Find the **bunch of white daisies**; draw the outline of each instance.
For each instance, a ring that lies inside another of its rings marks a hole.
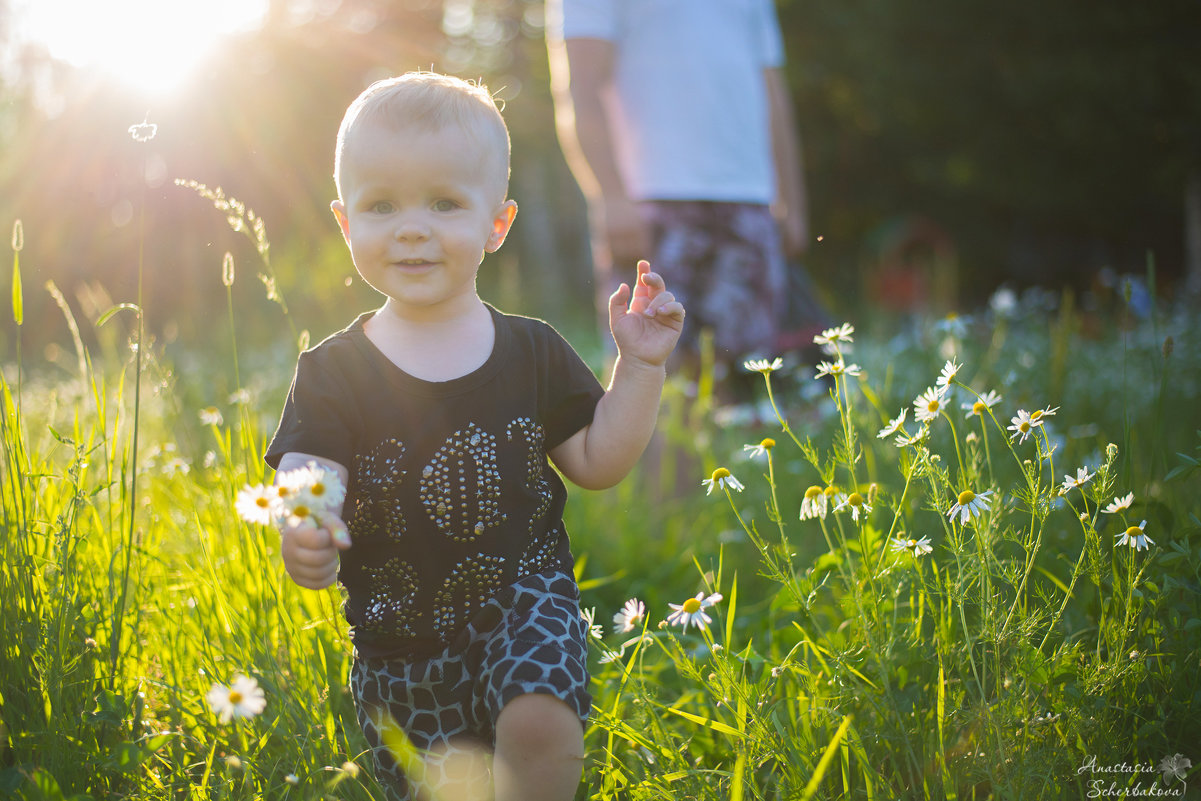
[[[299,524],[309,521],[318,526],[323,515],[338,515],[345,497],[345,488],[337,473],[316,463],[311,463],[304,467],[277,474],[275,484],[247,485],[237,496],[235,507],[240,517],[247,522],[267,525],[288,523]]]

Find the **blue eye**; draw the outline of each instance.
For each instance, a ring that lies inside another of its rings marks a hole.
[[[436,211],[442,212],[453,211],[460,206],[454,200],[444,199],[434,201],[433,208]]]
[[[371,205],[369,209],[371,213],[380,214],[387,214],[392,212],[394,207],[390,202],[384,201],[379,201]]]

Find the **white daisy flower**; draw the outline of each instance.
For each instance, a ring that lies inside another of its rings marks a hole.
[[[766,438],[756,445],[745,445],[743,450],[749,453],[749,457],[753,458],[764,455],[776,445],[775,440],[770,438]]]
[[[961,408],[968,413],[964,416],[969,418],[975,416],[983,417],[986,411],[994,407],[1003,397],[991,390],[989,392],[970,403],[961,404]]]
[[[991,490],[977,494],[970,490],[965,490],[959,494],[957,501],[951,508],[947,517],[953,521],[957,513],[960,517],[960,525],[966,523],[968,519],[980,516],[989,509],[989,499],[992,494]]]
[[[248,404],[251,400],[249,391],[244,388],[237,390],[229,395],[228,402],[235,405],[242,404]]]
[[[837,512],[849,506],[854,521],[858,522],[861,510],[864,514],[872,512],[872,508],[865,498],[859,492],[852,492],[843,499],[841,503],[834,507],[833,511]]]
[[[932,552],[932,548],[929,537],[923,537],[919,539],[900,537],[894,537],[890,542],[890,549],[895,552],[907,551],[911,553],[915,558],[928,553]]]
[[[839,326],[823,330],[820,335],[815,335],[813,339],[814,343],[820,345],[828,345],[840,342],[853,342],[854,327],[848,323],[844,323]]]
[[[265,695],[255,679],[238,674],[230,687],[215,682],[207,695],[208,704],[218,716],[221,723],[227,723],[234,718],[251,718],[261,713],[266,705]]]
[[[890,421],[887,425],[878,432],[877,438],[883,439],[898,432],[906,420],[907,410],[903,408],[898,416]]]
[[[783,365],[782,359],[778,357],[769,363],[766,359],[750,360],[746,361],[743,365],[745,369],[751,372],[759,372],[765,375],[780,369]]]
[[[614,614],[613,619],[615,633],[628,633],[634,630],[638,624],[644,619],[646,612],[645,604],[637,598],[627,600],[621,610]]]
[[[1117,545],[1129,545],[1136,550],[1143,550],[1155,544],[1153,540],[1145,534],[1145,528],[1147,521],[1143,520],[1138,526],[1132,526],[1116,536],[1117,541]]]
[[[955,380],[962,366],[954,361],[954,359],[947,360],[940,373],[939,377],[936,381],[936,386],[943,387],[949,387]]]
[[[341,506],[345,497],[345,489],[337,473],[330,469],[315,463],[311,463],[304,467],[284,472],[276,477],[276,486],[287,487],[290,491],[289,499],[284,504],[301,503],[311,506],[318,512],[333,512]]]
[[[728,469],[722,467],[716,469],[710,478],[702,481],[702,485],[707,487],[707,495],[711,494],[716,489],[732,489],[738,491],[742,491],[745,487],[732,475]]]
[[[928,426],[924,425],[910,437],[902,433],[895,440],[896,447],[905,447],[917,444],[926,438],[929,434],[929,430]]]
[[[1019,443],[1024,442],[1037,426],[1042,424],[1033,420],[1030,414],[1023,409],[1019,409],[1017,415],[1011,418],[1011,423],[1007,428],[1015,433],[1010,436],[1010,440],[1020,437]]]
[[[215,426],[221,426],[223,423],[223,417],[219,409],[214,406],[208,406],[200,410],[198,414],[201,424]]]
[[[1063,484],[1060,490],[1060,495],[1066,495],[1070,490],[1081,487],[1089,482],[1095,475],[1095,473],[1089,473],[1086,466],[1077,469],[1075,476],[1065,475]]]
[[[580,618],[584,621],[588,636],[598,640],[602,639],[604,634],[603,626],[595,623],[595,616],[596,612],[595,607],[586,609],[580,608]]]
[[[938,388],[930,387],[912,402],[915,409],[915,419],[920,422],[929,422],[936,419],[946,406],[947,395],[949,391],[948,387],[943,386]]]
[[[668,624],[679,625],[685,632],[690,624],[698,628],[706,628],[713,621],[704,611],[722,600],[723,596],[717,592],[706,597],[704,593],[700,592],[693,598],[687,600],[681,604],[668,604],[673,611],[667,618]]]
[[[242,520],[253,524],[269,525],[273,522],[280,508],[278,504],[278,495],[270,485],[259,484],[254,486],[248,485],[239,492],[235,501],[235,509]]]
[[[828,507],[828,497],[821,486],[813,485],[806,490],[800,508],[799,520],[804,520],[817,518],[825,519]]]
[[[1105,507],[1102,511],[1109,514],[1114,514],[1130,508],[1134,499],[1134,493],[1132,492],[1120,497],[1115,497],[1113,501]]]
[[[815,378],[820,378],[828,375],[832,376],[845,375],[858,377],[862,375],[862,370],[860,366],[856,364],[847,365],[841,358],[833,363],[825,361],[818,363]]]
[[[1054,416],[1059,407],[1047,408],[1033,411],[1030,416],[1032,423],[1037,424],[1041,424],[1041,421],[1046,417]]]

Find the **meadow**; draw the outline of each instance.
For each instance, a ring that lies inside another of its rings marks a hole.
[[[660,424],[669,458],[654,477],[642,471],[607,493],[573,491],[567,512],[585,609],[592,615],[593,718],[579,799],[983,799],[1184,796],[1201,762],[1201,469],[1201,333],[1189,306],[1156,299],[1154,267],[1078,302],[1071,294],[998,291],[989,307],[959,317],[883,321],[870,314],[825,332],[818,365],[771,358],[744,366],[758,382],[754,400],[734,409],[717,404],[710,373],[697,386],[669,383]],[[159,345],[143,326],[142,298],[81,322],[60,302],[74,353],[54,366],[21,358],[25,298],[58,289],[21,284],[22,229],[14,228],[10,332],[19,354],[3,370],[0,479],[0,796],[34,799],[367,799],[378,794],[346,684],[350,651],[337,590],[303,591],[284,575],[273,530],[240,519],[234,500],[245,486],[271,480],[261,457],[306,335],[281,298],[262,220],[217,190],[190,185],[256,246],[258,272],[280,318],[278,342],[238,342],[232,256],[222,266],[229,315],[207,342]],[[265,701],[223,716],[233,690],[245,702],[251,684],[253,678]]]

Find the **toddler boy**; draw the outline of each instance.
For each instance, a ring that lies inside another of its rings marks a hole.
[[[449,76],[413,72],[373,84],[349,106],[337,137],[334,212],[360,277],[386,297],[384,304],[301,355],[278,429],[267,451],[267,461],[280,472],[314,462],[335,471],[348,487],[342,514],[319,525],[283,526],[281,551],[288,574],[301,586],[317,589],[341,582],[355,651],[350,680],[360,723],[374,752],[377,777],[392,799],[425,798],[431,790],[450,789],[505,801],[573,798],[582,771],[583,725],[589,711],[585,638],[562,513],[567,492],[554,468],[580,487],[601,489],[619,482],[635,464],[653,432],[667,361],[682,329],[684,309],[643,261],[633,288],[623,283],[610,299],[609,316],[618,357],[605,390],[566,342],[544,322],[500,313],[477,296],[476,275],[484,255],[501,247],[518,208],[507,196],[510,138],[488,90]],[[428,755],[420,775],[404,775],[386,744],[393,725]]]

